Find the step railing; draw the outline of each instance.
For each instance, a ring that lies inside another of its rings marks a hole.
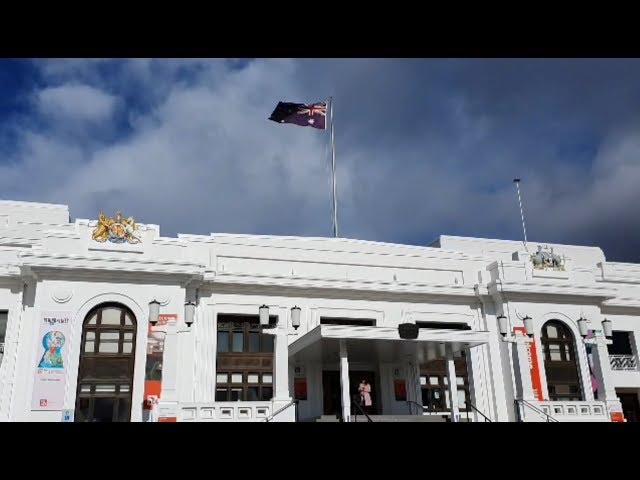
[[[353,404],[356,408],[356,412],[354,416],[354,422],[357,422],[357,414],[358,416],[357,410],[358,410],[366,417],[368,422],[374,422],[371,418],[366,412],[361,404],[363,403],[363,400],[361,396],[357,394],[353,396]]]
[[[519,421],[524,423],[524,407],[527,407],[542,416],[546,418],[546,423],[559,423],[559,420],[558,420],[529,402],[523,399],[516,399],[514,402],[518,413]]]
[[[295,411],[294,409],[295,419],[296,424],[298,421],[298,404],[299,400],[295,399],[292,400],[292,401],[283,406],[265,419],[265,422],[269,422],[278,415],[289,408],[290,407],[295,405]]]
[[[493,421],[481,411],[474,405],[471,403],[467,401],[466,404],[467,405],[473,410],[483,417],[485,423],[487,422],[491,423]],[[468,420],[469,409],[466,410],[467,414],[467,418]]]

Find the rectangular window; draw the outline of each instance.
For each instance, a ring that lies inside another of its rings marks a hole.
[[[258,316],[238,315],[218,315],[217,334],[218,341],[217,352],[216,401],[253,401],[268,400],[272,399],[273,353],[273,335],[262,333]]]

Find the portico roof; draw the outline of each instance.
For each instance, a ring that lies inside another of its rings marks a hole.
[[[337,360],[340,340],[346,340],[350,359],[357,361],[396,361],[407,356],[411,356],[421,362],[444,357],[448,347],[455,353],[476,346],[488,343],[490,333],[485,331],[443,329],[419,329],[418,339],[401,339],[397,328],[392,327],[329,325],[319,325],[289,345],[289,356],[300,358],[328,359]]]

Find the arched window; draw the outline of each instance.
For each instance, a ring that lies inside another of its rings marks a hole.
[[[132,312],[123,305],[112,303],[100,305],[89,312],[83,324],[76,401],[75,422],[126,422],[130,420],[135,354],[136,320]]]
[[[544,362],[549,396],[550,400],[562,401],[567,400],[583,400],[578,367],[574,337],[568,326],[557,320],[550,320],[543,325],[541,339],[544,355]]]

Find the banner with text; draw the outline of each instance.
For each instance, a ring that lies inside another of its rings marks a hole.
[[[66,384],[66,370],[68,363],[69,340],[71,332],[71,326],[72,312],[43,312],[40,317],[39,326],[37,355],[35,359],[35,374],[32,398],[32,410],[62,410]]]

